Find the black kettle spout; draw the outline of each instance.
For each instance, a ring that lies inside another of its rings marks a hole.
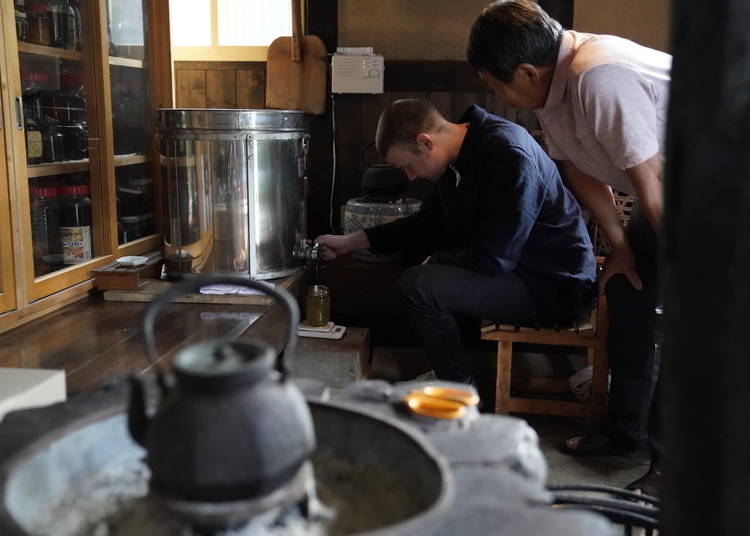
[[[128,426],[130,434],[137,443],[145,447],[146,434],[150,423],[150,419],[146,413],[146,407],[144,383],[142,378],[135,374],[130,376],[130,396],[128,414]]]

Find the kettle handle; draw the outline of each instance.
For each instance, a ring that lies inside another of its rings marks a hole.
[[[297,329],[300,319],[299,308],[295,299],[288,291],[265,282],[237,276],[224,276],[216,275],[193,278],[174,284],[170,290],[150,303],[145,312],[142,323],[147,353],[149,359],[155,366],[158,378],[163,381],[163,373],[158,363],[154,333],[154,323],[158,312],[173,299],[191,292],[198,292],[203,286],[218,285],[224,285],[241,286],[261,291],[277,300],[286,310],[288,321],[288,339],[285,349],[279,354],[276,367],[285,381],[288,371],[283,356],[290,357],[294,355],[297,341]]]

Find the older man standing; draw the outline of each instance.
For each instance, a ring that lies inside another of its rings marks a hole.
[[[546,133],[551,158],[560,161],[567,183],[603,229],[612,247],[599,278],[600,291],[607,294],[610,317],[608,350],[612,373],[609,410],[604,424],[593,431],[566,441],[560,448],[568,454],[592,456],[637,450],[644,438],[658,365],[655,355],[656,315],[658,308],[657,237],[661,229],[663,204],[662,171],[671,61],[671,56],[618,37],[565,31],[535,3],[527,0],[502,0],[489,5],[473,24],[467,52],[469,62],[501,99],[514,106],[534,110]],[[620,223],[613,199],[612,188],[635,195],[637,200],[627,232]],[[654,417],[651,421],[652,467],[646,476],[630,486],[655,493],[658,453]]]

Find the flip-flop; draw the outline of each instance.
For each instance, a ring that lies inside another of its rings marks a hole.
[[[612,436],[598,430],[594,430],[583,435],[570,438],[558,445],[558,450],[564,453],[572,456],[587,457],[593,457],[613,455],[622,455],[631,456],[638,455],[641,449],[624,447],[616,442]]]

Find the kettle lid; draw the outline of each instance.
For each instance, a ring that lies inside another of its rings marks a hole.
[[[272,369],[275,362],[274,351],[270,345],[261,340],[229,341],[218,339],[194,344],[178,353],[174,362],[174,366],[178,379],[183,380],[189,378],[195,380],[201,380],[202,384],[207,381],[225,381],[232,379],[243,381],[255,380],[265,376]]]

